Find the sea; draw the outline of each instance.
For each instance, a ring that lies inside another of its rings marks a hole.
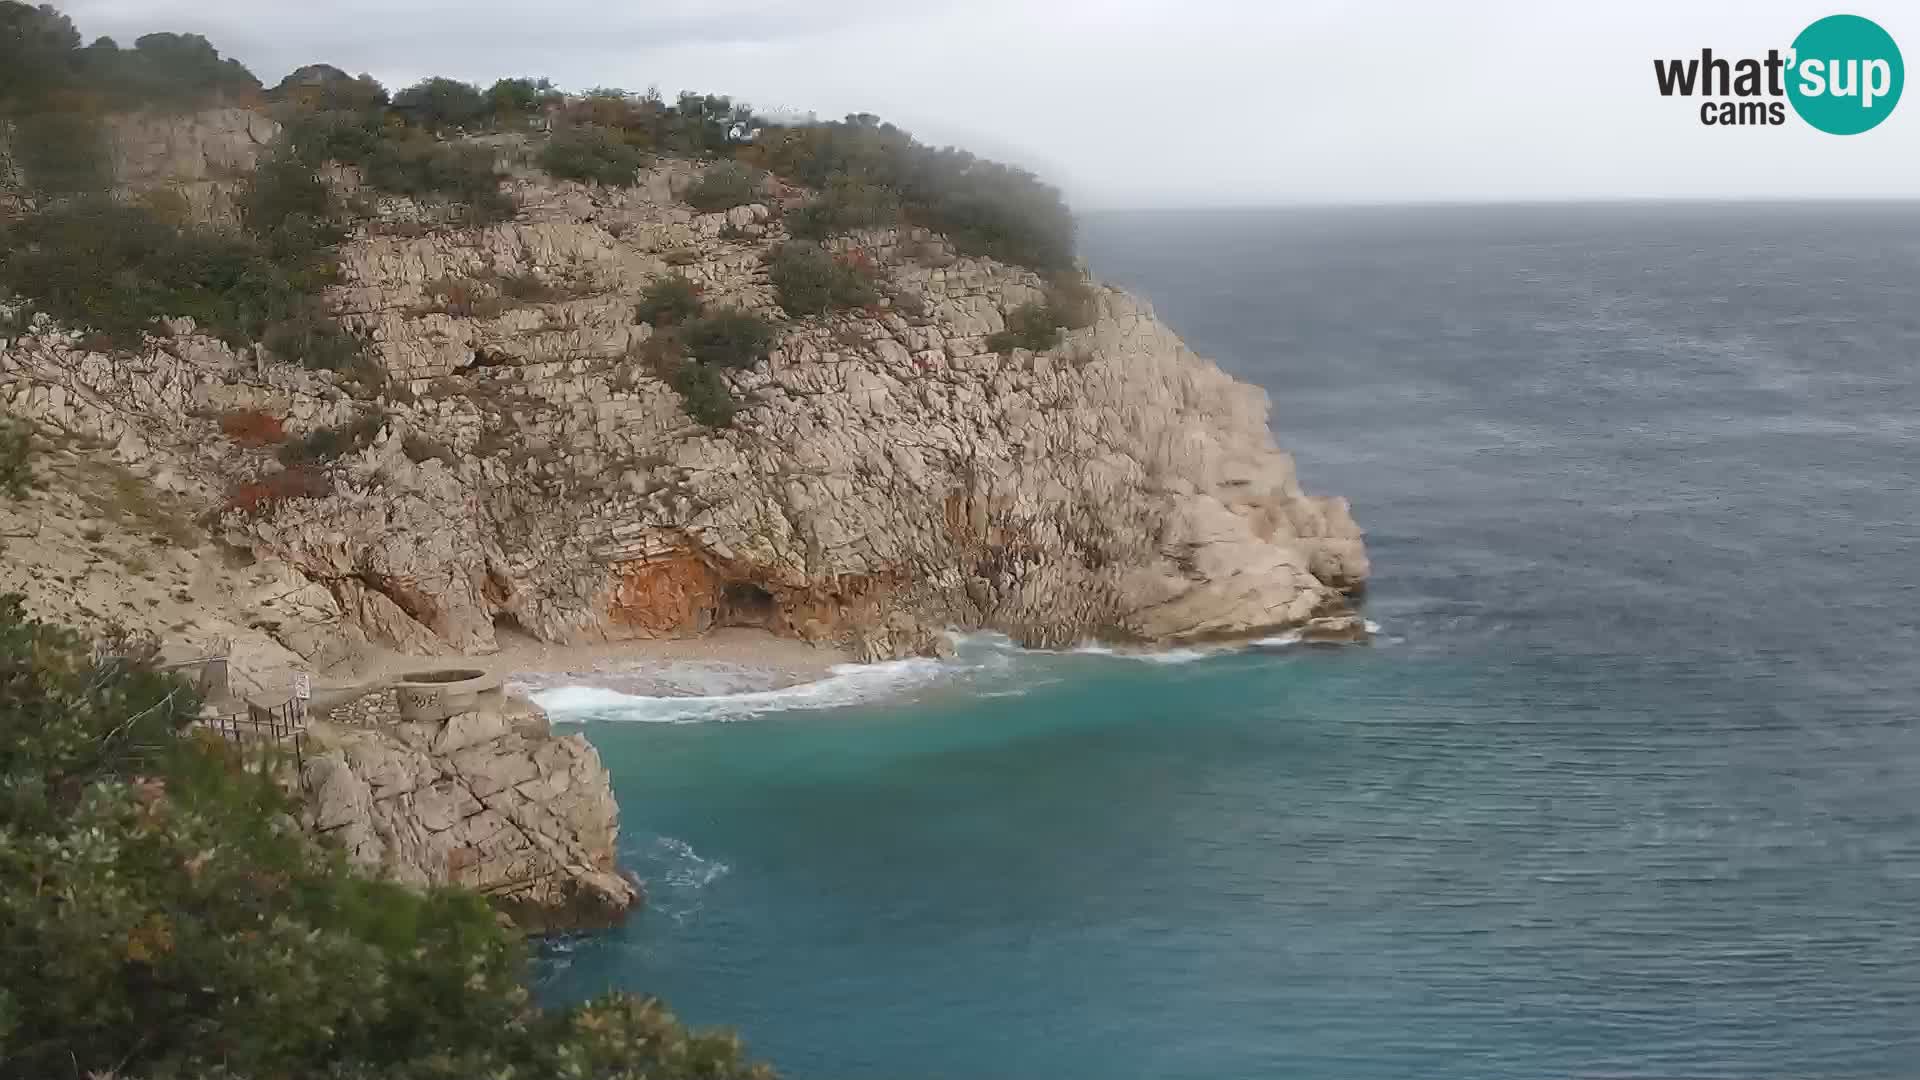
[[[1920,204],[1695,203],[1125,212],[1085,215],[1082,248],[1095,273],[1144,294],[1197,351],[1272,394],[1272,426],[1310,491],[1348,496],[1370,544],[1372,645],[1322,648],[1279,638],[1236,650],[1030,652],[992,635],[962,638],[956,659],[851,667],[799,689],[757,687],[752,671],[679,669],[648,694],[549,684],[539,700],[604,755],[623,811],[622,859],[647,881],[651,905],[620,930],[548,941],[537,962],[539,996],[558,1005],[617,988],[659,994],[689,1023],[734,1027],[757,1056],[795,1080],[1008,1080],[1912,1078],[1920,1068]]]

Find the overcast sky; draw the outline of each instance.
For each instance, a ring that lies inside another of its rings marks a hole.
[[[1657,96],[1651,59],[1714,51],[1738,57],[1785,47],[1812,20],[1844,10],[1874,18],[1920,61],[1920,5],[1909,0],[1851,3],[1507,0],[961,0],[937,5],[890,0],[69,0],[61,4],[88,38],[109,33],[124,45],[152,29],[202,33],[270,85],[297,65],[322,60],[397,88],[431,73],[486,83],[501,75],[547,75],[563,86],[693,89],[829,116],[874,111],[933,143],[952,143],[1035,169],[1083,208],[1163,205],[1647,197],[1920,196],[1920,91],[1875,130],[1852,138],[1823,135],[1792,118],[1785,127],[1704,128],[1694,102]]]

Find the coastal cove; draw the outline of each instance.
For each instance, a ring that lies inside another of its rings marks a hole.
[[[651,906],[618,931],[556,940],[544,956],[540,995],[559,1004],[614,986],[663,993],[690,1021],[730,1023],[793,1077],[1186,1077],[1895,1076],[1919,1057],[1920,841],[1908,795],[1920,781],[1914,575],[1920,336],[1920,208],[1757,204],[1088,215],[1083,242],[1095,271],[1141,293],[1201,353],[1271,392],[1276,439],[1296,453],[1305,484],[1351,497],[1376,569],[1362,610],[1381,630],[1365,648],[1277,646],[1198,658],[1028,652],[975,636],[952,661],[902,661],[835,701],[738,700],[739,688],[683,686],[701,705],[545,696],[559,729],[584,732],[606,760],[622,810],[622,861],[648,880]]]

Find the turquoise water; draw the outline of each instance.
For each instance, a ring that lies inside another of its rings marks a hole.
[[[1353,497],[1377,566],[1366,611],[1383,632],[1371,648],[1275,647],[1167,662],[1098,654],[1033,654],[975,637],[954,665],[911,664],[847,674],[809,694],[669,702],[575,695],[556,715],[581,721],[616,777],[628,864],[648,878],[654,906],[620,931],[558,943],[543,962],[543,995],[564,1001],[614,986],[662,993],[691,1021],[730,1024],[792,1078],[1910,1077],[1920,1072],[1920,533],[1920,375],[1920,209],[1758,206],[1109,215],[1088,220],[1086,249],[1099,272],[1142,289],[1196,347],[1275,393],[1274,425],[1310,488]]]

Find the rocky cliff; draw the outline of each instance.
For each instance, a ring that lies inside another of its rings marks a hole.
[[[1192,353],[1142,302],[1114,288],[1095,288],[1093,321],[1045,352],[989,351],[986,339],[1043,286],[1030,271],[958,255],[940,236],[902,229],[859,233],[834,242],[891,280],[887,305],[792,321],[775,306],[763,259],[784,234],[774,205],[699,215],[676,199],[695,167],[666,160],[628,190],[556,182],[523,165],[525,146],[499,141],[520,211],[514,221],[477,229],[438,223],[431,209],[397,197],[367,197],[333,299],[370,340],[387,388],[372,401],[329,374],[298,371],[239,354],[182,322],[135,356],[88,353],[77,336],[43,325],[0,348],[0,397],[14,413],[109,441],[177,489],[207,498],[277,466],[218,433],[218,415],[248,409],[273,415],[292,435],[372,416],[373,437],[330,466],[332,494],[224,514],[216,529],[231,546],[290,569],[306,601],[272,636],[314,664],[335,663],[364,642],[422,654],[490,651],[501,626],[560,643],[699,634],[716,625],[747,623],[884,657],[932,650],[946,627],[1000,629],[1037,646],[1097,637],[1150,644],[1239,636],[1304,625],[1350,633],[1344,598],[1368,573],[1361,536],[1343,500],[1305,495],[1267,426],[1265,396]],[[730,430],[694,424],[646,356],[652,329],[634,316],[644,286],[671,271],[696,281],[708,303],[764,312],[783,332],[765,364],[727,376],[744,407]],[[235,109],[121,141],[144,182],[178,167],[202,212],[218,217],[222,177],[241,169],[268,131]]]
[[[618,809],[595,749],[580,735],[554,737],[541,710],[522,699],[511,697],[426,721],[401,718],[387,691],[314,726],[300,778],[308,830],[337,844],[357,866],[412,886],[453,882],[481,891],[525,929],[594,927],[616,921],[639,900],[639,891],[615,867]]]

